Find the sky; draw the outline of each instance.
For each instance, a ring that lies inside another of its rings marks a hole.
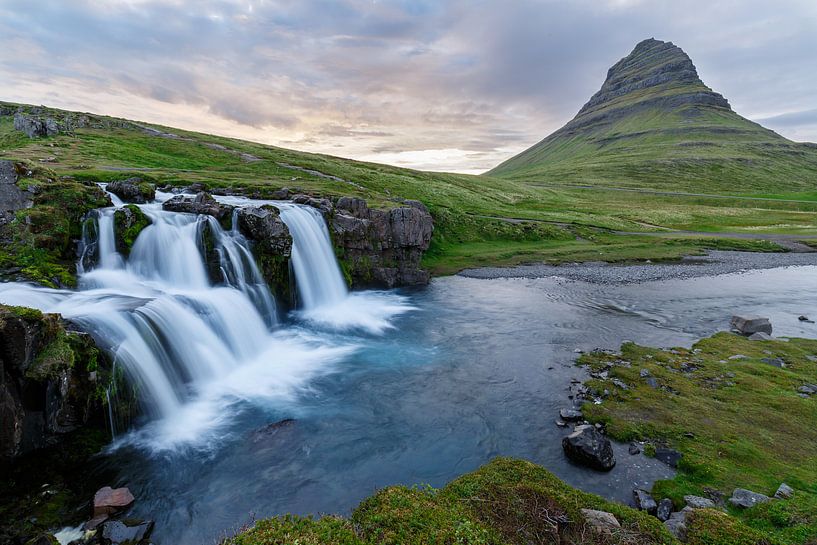
[[[603,82],[607,69],[644,38],[653,37],[680,45],[692,58],[704,82],[729,100],[735,111],[797,141],[817,141],[817,2],[813,0],[643,1],[639,0],[0,0],[0,100],[93,112],[256,141],[291,148],[427,170],[479,173],[529,147],[571,119]]]

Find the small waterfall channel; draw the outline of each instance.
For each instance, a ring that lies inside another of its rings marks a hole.
[[[366,333],[377,333],[390,326],[389,318],[410,309],[398,295],[378,292],[349,295],[333,251],[324,219],[316,209],[289,203],[276,203],[293,236],[292,262],[302,308],[294,317],[310,326],[294,324],[291,318],[279,316],[274,299],[257,268],[249,242],[236,228],[225,230],[210,216],[163,211],[160,203],[173,195],[158,193],[156,202],[139,206],[153,222],[140,233],[127,259],[116,251],[114,217],[117,206],[94,211],[95,222],[85,230],[78,267],[80,288],[76,291],[48,289],[20,283],[0,284],[0,301],[7,304],[30,306],[48,312],[58,312],[93,335],[100,347],[106,349],[136,391],[147,422],[140,437],[156,448],[206,439],[206,431],[224,427],[236,405],[243,401],[260,402],[292,398],[306,382],[355,349],[355,341],[321,334],[322,329],[356,328]],[[202,249],[202,231],[206,225],[212,235],[223,282],[212,285]],[[88,253],[95,251],[98,257],[96,267],[86,266]],[[244,205],[258,203],[243,199]]]

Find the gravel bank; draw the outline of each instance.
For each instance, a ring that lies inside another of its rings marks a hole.
[[[752,270],[777,268],[781,267],[817,265],[817,253],[764,253],[721,251],[713,251],[705,256],[688,256],[677,262],[665,263],[647,263],[624,265],[596,262],[558,265],[534,264],[511,267],[491,267],[465,270],[459,273],[462,276],[481,279],[508,278],[536,278],[556,276],[569,279],[601,284],[627,284],[681,278],[689,278],[736,273]]]

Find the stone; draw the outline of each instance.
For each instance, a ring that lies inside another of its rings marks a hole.
[[[732,356],[731,356],[727,359],[730,360],[740,360],[745,359],[748,357],[746,356],[741,354],[737,354]]]
[[[224,224],[231,222],[234,206],[218,203],[208,192],[200,191],[194,195],[184,194],[177,195],[168,200],[163,203],[162,208],[167,211],[207,215],[212,216]]]
[[[592,426],[577,426],[574,432],[563,439],[562,444],[563,450],[568,458],[577,463],[602,471],[609,471],[615,466],[616,462],[611,443],[608,438]]]
[[[772,326],[768,318],[755,315],[733,315],[731,321],[731,325],[732,329],[745,336],[749,336],[755,333],[765,333],[771,336],[772,332]]]
[[[640,377],[643,378],[647,378],[651,376],[652,376],[649,370],[647,369],[641,369],[640,372]]]
[[[631,443],[628,448],[628,451],[630,455],[636,455],[641,453],[642,451],[641,446],[635,443]]]
[[[118,208],[114,213],[114,232],[115,246],[117,251],[124,256],[128,256],[133,244],[141,231],[152,223],[149,217],[140,209],[135,205],[128,205]]]
[[[802,386],[798,387],[797,391],[804,394],[811,395],[817,393],[817,385],[816,385],[807,384]]]
[[[278,209],[269,205],[259,207],[245,207],[240,209],[238,213],[238,226],[240,231],[250,239],[255,241],[264,248],[265,252],[281,257],[290,258],[292,249],[292,237],[287,226],[280,217]]]
[[[813,323],[813,321],[808,318],[808,317],[804,315],[800,315],[798,318],[798,320],[804,322],[808,322]]]
[[[103,524],[102,529],[102,537],[113,545],[136,545],[149,537],[154,525],[153,521],[143,521],[133,524],[129,524],[119,521],[110,521]]]
[[[635,507],[642,511],[646,511],[648,514],[655,515],[658,507],[657,503],[654,499],[648,492],[641,489],[634,489],[633,492]]]
[[[748,338],[753,341],[767,341],[774,340],[772,336],[764,332],[759,332],[751,335]]]
[[[610,533],[622,527],[614,515],[608,512],[582,508],[580,511],[585,520],[586,524],[589,525],[592,530],[599,533]]]
[[[155,199],[155,186],[144,181],[140,178],[134,177],[123,180],[119,180],[111,182],[106,185],[106,190],[117,196],[125,202],[137,204],[145,204]]]
[[[108,515],[117,513],[131,506],[134,502],[134,498],[129,489],[125,487],[114,489],[108,486],[106,486],[97,491],[93,500],[93,516],[96,517],[107,514]]]
[[[685,495],[684,500],[687,506],[692,509],[696,509],[715,508],[716,506],[715,502],[710,499],[698,496],[692,495]]]
[[[779,499],[790,499],[794,495],[794,491],[791,487],[784,483],[782,483],[774,494],[774,498]]]
[[[662,447],[656,448],[655,457],[658,460],[674,468],[677,468],[678,464],[682,457],[682,454],[678,451],[673,449]]]
[[[14,163],[10,161],[0,161],[0,226],[14,219],[14,213],[18,210],[28,208],[32,206],[31,195],[21,189],[17,186],[18,176]]]
[[[649,377],[645,381],[647,385],[654,389],[658,389],[659,385],[658,381],[653,377]]]
[[[670,517],[672,513],[673,508],[673,504],[672,500],[668,498],[663,498],[658,504],[656,511],[656,516],[659,520],[663,522],[667,521]]]
[[[679,511],[671,514],[669,518],[664,523],[665,526],[669,533],[682,542],[686,542],[687,538],[687,515],[688,511]]]
[[[778,357],[773,358],[761,358],[761,362],[772,366],[777,368],[781,368],[781,369],[786,367],[785,361]]]
[[[574,422],[583,420],[583,415],[581,411],[576,409],[566,408],[561,409],[559,414],[561,419],[567,422]]]
[[[765,495],[753,492],[745,489],[738,488],[733,491],[733,495],[729,498],[729,502],[734,506],[742,508],[750,508],[758,504],[768,502],[771,498]]]

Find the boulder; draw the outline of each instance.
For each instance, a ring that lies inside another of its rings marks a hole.
[[[574,422],[583,420],[583,415],[581,411],[576,409],[568,408],[564,408],[560,410],[560,417],[563,421],[568,422]]]
[[[634,489],[633,494],[635,506],[638,510],[645,511],[651,515],[655,515],[658,507],[658,505],[652,496],[647,492],[641,489]]]
[[[134,498],[129,489],[125,487],[114,489],[108,486],[106,486],[97,491],[93,499],[93,517],[98,517],[102,515],[108,515],[117,513],[131,506],[134,502]]]
[[[110,521],[103,524],[102,529],[102,537],[112,545],[134,545],[138,544],[149,537],[154,525],[153,521],[140,521],[130,524],[119,521]]]
[[[30,138],[36,138],[54,135],[49,133],[49,125],[52,130],[54,125],[53,122],[47,126],[45,120],[39,118],[20,111],[14,115],[13,125],[15,130],[22,132]]]
[[[32,206],[32,202],[31,195],[21,189],[16,185],[18,180],[17,172],[14,164],[10,161],[0,161],[0,225],[12,220],[16,211],[22,209],[28,208]]]
[[[774,498],[779,499],[790,499],[794,494],[794,490],[786,484],[782,483],[774,494]]]
[[[731,321],[731,325],[732,329],[745,336],[749,336],[755,333],[765,333],[771,336],[772,332],[772,326],[768,318],[755,315],[733,315]]]
[[[636,443],[631,443],[628,448],[628,451],[630,455],[637,455],[641,453],[642,451],[641,446]]]
[[[753,341],[767,341],[774,340],[772,336],[764,332],[759,332],[751,335],[748,338]]]
[[[767,502],[771,500],[768,496],[750,491],[745,489],[738,488],[733,491],[733,495],[729,498],[729,502],[734,506],[742,508],[750,508],[758,504]]]
[[[773,358],[761,358],[761,362],[774,367],[782,369],[786,367],[785,361],[782,358],[777,357]]]
[[[248,238],[255,241],[267,252],[287,258],[291,257],[292,239],[288,228],[280,217],[278,209],[269,205],[259,207],[249,207],[241,208],[238,213],[238,228]]]
[[[211,216],[217,219],[222,224],[230,224],[234,208],[233,206],[219,203],[208,193],[201,191],[194,195],[184,194],[177,195],[164,202],[162,206],[163,210],[175,212],[198,214]]]
[[[139,177],[127,178],[129,179],[115,181],[107,184],[106,189],[127,203],[144,204],[155,199],[155,186],[144,181]]]
[[[670,517],[672,513],[673,508],[673,504],[672,500],[668,498],[663,498],[658,504],[655,515],[659,520],[663,522],[667,521]]]
[[[610,440],[604,435],[593,427],[594,426],[577,426],[574,432],[563,439],[562,444],[564,452],[568,458],[577,463],[602,471],[610,471],[616,464],[615,458]]]
[[[686,542],[687,538],[687,515],[689,511],[683,509],[682,511],[673,513],[670,516],[664,523],[665,526],[669,533],[682,542]]]
[[[715,508],[716,506],[715,502],[710,499],[698,496],[692,495],[683,496],[687,506],[692,509],[696,509]]]
[[[291,200],[295,203],[310,206],[319,210],[324,217],[328,219],[331,215],[334,207],[329,199],[323,198],[318,198],[303,194],[293,195]]]
[[[587,525],[595,532],[600,533],[609,534],[622,527],[614,515],[608,512],[582,508],[580,511]]]
[[[132,247],[142,230],[149,226],[152,222],[148,216],[139,208],[135,205],[129,204],[114,211],[114,230],[115,246],[117,251],[124,256],[128,256]]]
[[[678,468],[678,464],[682,457],[682,453],[676,450],[668,448],[662,447],[657,447],[655,453],[655,458],[660,461],[674,468]]]

